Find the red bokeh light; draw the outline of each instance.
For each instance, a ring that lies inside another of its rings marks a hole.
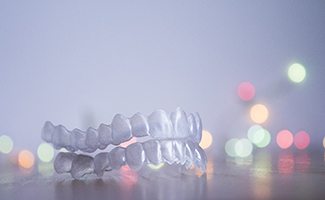
[[[310,138],[308,133],[304,131],[301,131],[297,133],[294,138],[294,143],[297,148],[301,150],[305,149],[309,146],[310,142]]]
[[[249,82],[241,82],[238,87],[237,92],[239,97],[244,101],[248,101],[254,98],[255,94],[255,88],[253,84]]]
[[[293,143],[293,134],[288,130],[283,130],[281,131],[277,134],[277,136],[276,141],[279,147],[283,149],[286,149],[290,147]]]

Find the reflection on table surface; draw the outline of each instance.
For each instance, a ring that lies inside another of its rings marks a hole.
[[[230,198],[235,199],[322,199],[325,195],[324,185],[325,181],[325,169],[324,164],[325,154],[306,152],[299,152],[283,151],[271,154],[267,151],[259,151],[253,155],[243,159],[209,156],[206,175],[194,170],[185,173],[180,173],[180,169],[174,166],[165,166],[157,170],[144,170],[139,173],[134,172],[127,167],[123,167],[118,171],[112,172],[101,179],[94,177],[79,181],[71,179],[68,175],[57,175],[53,170],[52,163],[46,164],[40,163],[31,170],[25,170],[15,167],[1,158],[0,193],[2,199],[27,199],[31,198],[46,199],[124,199],[218,199]]]

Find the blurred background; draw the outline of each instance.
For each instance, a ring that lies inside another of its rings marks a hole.
[[[202,118],[204,129],[202,144],[209,155],[246,158],[263,148],[267,152],[277,152],[283,149],[306,152],[310,151],[323,153],[325,146],[325,88],[325,63],[324,59],[325,45],[325,1],[291,1],[136,1],[127,2],[93,1],[58,1],[54,2],[38,1],[0,1],[0,147],[2,161],[7,159],[7,155],[20,155],[20,165],[25,168],[31,167],[30,158],[40,159],[47,162],[53,160],[53,148],[41,145],[40,130],[46,120],[65,125],[68,129],[96,127],[101,123],[110,123],[116,112],[129,116],[139,111],[147,115],[159,108],[171,112],[179,106],[188,112],[199,112]]]

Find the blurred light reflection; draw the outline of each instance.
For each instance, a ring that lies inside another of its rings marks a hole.
[[[271,157],[269,152],[260,152],[255,155],[254,160],[255,161],[253,174],[254,176],[254,195],[255,199],[269,199],[271,195],[271,183],[272,179],[271,172]]]
[[[294,169],[294,158],[292,153],[290,152],[280,152],[278,159],[278,169],[279,173],[284,174],[292,174],[292,173]]]
[[[52,176],[54,172],[53,162],[52,164],[51,162],[49,163],[39,162],[38,165],[38,171],[41,175],[45,177]]]
[[[132,137],[131,139],[125,142],[120,144],[119,146],[120,146],[125,148],[131,144],[132,144],[137,142],[136,137]]]
[[[301,172],[305,172],[309,169],[311,162],[309,154],[306,152],[299,152],[295,157],[295,170]]]
[[[162,163],[155,165],[151,163],[150,163],[147,165],[150,169],[157,170],[161,169],[164,165],[164,163]]]

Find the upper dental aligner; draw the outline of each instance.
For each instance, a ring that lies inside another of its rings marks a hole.
[[[188,116],[181,108],[177,108],[175,112],[172,112],[169,116],[164,110],[156,110],[147,117],[140,113],[136,113],[133,117],[128,118],[120,114],[115,115],[110,125],[102,124],[96,129],[90,127],[85,131],[78,129],[68,130],[62,125],[55,126],[49,121],[45,122],[42,132],[42,139],[47,142],[52,143],[55,148],[58,149],[64,148],[71,152],[79,150],[85,152],[91,153],[99,149],[104,150],[109,144],[118,145],[129,140],[133,137],[147,137],[155,139],[189,139],[196,143],[200,142],[202,134],[202,124],[198,113],[190,113]]]
[[[194,166],[198,168],[204,172],[206,168],[206,164],[207,158],[202,148],[191,140],[177,139],[169,139],[159,140],[153,139],[142,143],[138,142],[130,145],[125,148],[117,146],[109,152],[98,153],[94,158],[90,156],[72,153],[73,152],[60,152],[57,156],[54,162],[54,168],[59,173],[70,173],[74,178],[79,179],[88,174],[94,173],[98,176],[103,176],[104,172],[114,169],[118,169],[122,166],[127,164],[131,168],[134,170],[140,170],[144,165],[148,164],[159,165],[160,163],[175,164],[181,165],[188,169]]]

